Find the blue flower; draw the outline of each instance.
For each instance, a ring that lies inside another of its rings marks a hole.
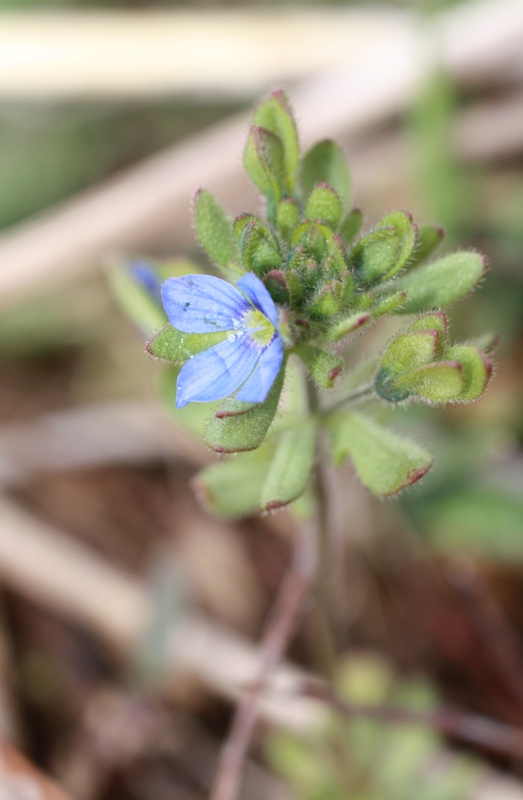
[[[161,281],[153,267],[147,261],[137,261],[130,262],[128,269],[131,277],[145,289],[154,300],[161,304]]]
[[[215,277],[206,275],[191,275],[169,279],[162,285],[162,301],[171,325],[179,331],[192,334],[206,334],[216,332],[228,334],[222,342],[192,357],[185,364],[178,375],[176,405],[179,409],[191,402],[203,402],[221,400],[236,392],[236,400],[259,403],[264,401],[281,367],[283,356],[283,347],[278,327],[278,311],[265,286],[253,273],[247,273],[234,285]]]

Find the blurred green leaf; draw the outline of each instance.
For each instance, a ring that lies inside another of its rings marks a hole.
[[[306,201],[317,184],[327,184],[332,187],[339,197],[344,211],[349,208],[351,197],[351,182],[350,175],[344,154],[336,143],[330,140],[323,140],[316,144],[306,153],[301,162],[299,172],[299,182],[303,197]]]

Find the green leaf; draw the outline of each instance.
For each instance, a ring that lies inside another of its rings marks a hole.
[[[268,229],[254,218],[244,226],[241,235],[241,253],[243,265],[247,271],[253,272],[261,277],[271,270],[280,268],[282,260],[276,241]]]
[[[410,374],[404,384],[419,398],[431,404],[440,405],[455,401],[459,398],[464,388],[464,384],[461,365],[456,361],[445,360],[432,363],[419,368]]]
[[[408,332],[417,331],[436,331],[438,334],[438,338],[435,358],[441,358],[444,354],[448,339],[448,324],[446,315],[441,311],[436,311],[423,315],[410,324],[407,330]]]
[[[295,200],[291,198],[286,198],[278,204],[276,219],[276,224],[284,238],[288,239],[292,232],[299,222],[299,212],[297,204]]]
[[[312,319],[320,321],[327,321],[338,313],[344,307],[344,287],[341,281],[333,280],[321,285],[309,302],[307,304],[307,315]]]
[[[243,517],[261,510],[260,493],[268,472],[274,448],[270,445],[261,447],[254,452],[238,454],[218,463],[207,467],[197,474],[191,483],[199,500],[205,508],[218,517],[231,519]]]
[[[424,225],[419,227],[416,245],[414,252],[408,263],[408,269],[410,270],[416,267],[430,256],[439,245],[444,237],[445,233],[443,229],[439,226],[431,225]]]
[[[343,209],[346,211],[350,207],[351,185],[350,175],[344,154],[336,143],[329,140],[325,140],[318,143],[310,149],[301,161],[299,172],[299,179],[301,191],[305,201],[318,183],[325,183],[331,186],[340,198]]]
[[[294,187],[296,171],[299,160],[299,144],[297,128],[293,116],[287,97],[283,91],[277,90],[272,93],[270,97],[257,108],[254,115],[254,124],[259,127],[268,131],[277,136],[283,145],[285,172],[285,182],[286,188],[290,194]]]
[[[227,266],[228,262],[237,260],[237,252],[232,232],[232,222],[223,210],[218,202],[211,193],[206,190],[199,190],[196,195],[194,206],[194,223],[197,236],[202,246],[206,251],[214,263],[223,268]]]
[[[351,258],[358,273],[365,284],[370,285],[387,280],[398,273],[405,266],[412,255],[416,243],[417,229],[410,216],[406,212],[396,211],[384,217],[376,228],[360,240],[354,248]]]
[[[368,322],[372,318],[370,313],[365,312],[361,312],[350,315],[343,319],[335,323],[326,330],[326,338],[335,343],[348,334],[356,330]]]
[[[399,402],[407,398],[412,392],[407,377],[416,369],[434,361],[438,353],[440,335],[437,330],[422,330],[401,334],[392,341],[381,360],[380,368],[375,379],[375,389],[378,395],[389,402]]]
[[[415,513],[421,524],[421,529],[428,534],[432,543],[446,552],[467,554],[467,558],[487,558],[511,565],[520,564],[523,558],[523,539],[521,535],[523,528],[523,500],[520,492],[510,491],[510,487],[498,488],[487,485],[479,485],[451,493],[446,492],[437,495],[433,501],[422,501]]]
[[[287,305],[290,301],[290,291],[286,276],[284,272],[280,270],[272,270],[264,276],[264,283],[271,296],[275,302],[280,305]]]
[[[425,475],[432,463],[432,457],[427,450],[411,440],[389,430],[363,414],[345,411],[337,412],[328,418],[326,423],[330,436],[334,464],[339,465],[346,457],[350,458],[362,483],[375,494],[381,496],[393,494],[410,485]]]
[[[257,187],[271,202],[274,210],[279,202],[288,192],[288,184],[287,179],[284,147],[280,139],[271,132],[259,127],[253,126],[250,130],[243,158],[244,166],[250,178]]]
[[[296,347],[295,352],[303,362],[311,374],[316,384],[320,387],[326,389],[332,388],[343,367],[343,360],[339,357],[333,354],[307,344],[301,344]]]
[[[179,331],[170,325],[166,325],[147,343],[146,348],[153,357],[172,362],[184,362],[193,356],[210,348],[226,339],[229,332],[222,331],[205,334],[190,334]]]
[[[408,296],[401,310],[405,313],[414,313],[430,308],[437,308],[447,306],[468,294],[479,282],[485,274],[486,264],[484,257],[477,253],[468,251],[461,251],[420,267],[411,273],[399,278],[397,285],[399,289],[406,289]]]
[[[261,504],[264,509],[269,510],[280,507],[289,503],[301,495],[307,487],[314,462],[315,452],[317,422],[313,417],[300,421],[298,425],[282,434],[277,447],[261,492]]]
[[[142,331],[145,336],[149,336],[160,327],[164,325],[167,320],[166,314],[160,305],[142,285],[142,284],[133,278],[126,266],[117,266],[108,270],[107,277],[111,291],[120,308],[133,323]]]
[[[475,347],[468,345],[457,345],[446,350],[446,357],[458,362],[461,367],[463,382],[463,388],[457,400],[461,403],[471,402],[481,397],[485,390],[492,374],[492,364],[490,360],[483,351]]]
[[[384,297],[372,306],[372,317],[375,318],[381,317],[392,313],[398,310],[403,304],[407,296],[406,291],[399,291]]]
[[[349,212],[341,223],[339,232],[344,245],[347,247],[352,244],[352,243],[359,233],[363,223],[363,213],[358,209],[354,209]]]
[[[315,221],[321,221],[328,225],[333,229],[337,229],[341,220],[342,212],[342,205],[339,197],[332,187],[324,183],[320,183],[315,186],[308,199],[305,210],[305,216],[309,219]]]
[[[263,442],[276,413],[284,381],[284,369],[282,367],[265,401],[256,405],[250,410],[244,413],[222,418],[215,417],[211,419],[205,432],[205,442],[215,451],[221,453],[228,453],[249,451],[258,448]]]
[[[438,354],[440,335],[436,329],[416,330],[401,334],[392,341],[381,360],[381,367],[389,368],[398,373],[408,374],[418,367],[422,366],[434,360]]]

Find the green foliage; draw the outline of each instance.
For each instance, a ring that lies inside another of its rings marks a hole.
[[[363,212],[351,207],[351,178],[341,149],[330,140],[320,141],[300,159],[298,132],[285,94],[277,90],[256,108],[244,153],[244,164],[249,177],[266,198],[266,217],[245,212],[232,221],[210,193],[202,189],[195,198],[194,219],[198,238],[216,266],[233,283],[246,273],[257,275],[278,307],[278,333],[286,351],[285,363],[264,403],[240,403],[232,396],[217,406],[204,404],[200,410],[173,412],[174,417],[195,430],[205,425],[204,441],[217,452],[227,454],[254,450],[268,441],[268,448],[257,458],[242,458],[249,480],[257,484],[242,497],[234,484],[240,472],[230,459],[201,474],[196,485],[205,503],[219,515],[236,516],[257,509],[286,504],[305,493],[315,455],[316,425],[325,426],[331,435],[335,462],[350,457],[362,482],[377,495],[391,494],[412,483],[429,469],[432,460],[425,448],[388,430],[364,414],[349,409],[353,398],[362,403],[369,399],[393,403],[415,401],[433,405],[471,402],[483,395],[491,374],[490,360],[477,343],[451,344],[445,314],[439,310],[466,295],[478,284],[485,272],[485,259],[475,252],[457,252],[424,264],[441,242],[443,230],[431,224],[418,227],[406,211],[392,211],[361,236]],[[152,338],[147,347],[152,355],[177,364],[225,339],[227,331],[216,334],[184,334],[167,325],[157,297],[120,271],[112,277],[124,309]],[[335,344],[386,316],[407,313],[418,315],[387,344],[377,364],[371,385],[358,386],[355,370],[345,377],[346,353],[335,351]],[[310,380],[320,389],[329,391],[339,384],[340,392],[333,405],[317,392],[311,408],[300,407],[298,426],[290,412],[284,433],[274,425],[290,352],[298,356],[303,366],[303,382]],[[176,371],[172,371],[162,394],[172,403]]]
[[[345,217],[341,223],[339,233],[343,243],[346,247],[350,246],[359,233],[363,224],[363,213],[358,209],[352,209]]]
[[[309,195],[305,209],[305,214],[308,219],[324,222],[332,228],[337,229],[340,223],[343,210],[341,200],[332,187],[327,184],[317,184]]]
[[[182,363],[193,356],[225,340],[228,332],[220,332],[205,334],[188,334],[177,330],[166,324],[147,344],[147,351],[154,357],[167,361],[178,363]]]
[[[299,162],[299,144],[297,130],[288,99],[283,91],[277,90],[263,103],[256,110],[254,116],[254,124],[265,130],[270,131],[281,143],[283,148],[284,178],[283,185],[291,194],[294,188],[296,170]]]
[[[432,457],[428,451],[416,443],[387,429],[372,419],[358,412],[340,411],[328,416],[326,424],[330,435],[332,455],[335,465],[340,465],[345,458],[350,458],[362,483],[376,495],[391,495],[410,485],[425,475],[432,463]]]
[[[267,273],[281,266],[282,260],[277,243],[269,230],[255,217],[245,217],[235,222],[235,234],[238,240],[238,245],[240,249],[242,262],[245,271],[253,272],[261,278]]]
[[[387,280],[400,271],[407,263],[413,254],[416,242],[417,229],[410,216],[404,212],[393,212],[382,219],[376,228],[360,240],[354,248],[351,259],[361,279],[366,285],[370,285]]]
[[[459,398],[459,402],[465,403],[473,401],[479,398],[484,393],[492,373],[492,364],[484,352],[478,348],[466,345],[462,345],[449,348],[446,353],[446,358],[453,359],[460,365],[463,385]]]
[[[235,455],[223,462],[212,465],[199,472],[193,480],[193,487],[202,505],[209,511],[218,517],[231,519],[243,517],[261,510],[260,489],[265,483],[271,462],[273,447],[266,444],[252,452]]]
[[[229,263],[234,261],[238,257],[232,231],[232,222],[211,193],[206,190],[199,190],[194,200],[194,223],[197,236],[202,246],[216,265],[225,269]]]
[[[431,256],[443,239],[444,235],[444,230],[440,226],[430,225],[423,225],[418,228],[418,233],[415,251],[408,264],[408,269],[414,268]]]
[[[333,342],[337,342],[348,334],[358,329],[367,323],[372,318],[370,313],[362,312],[350,315],[347,317],[338,321],[326,330],[326,338]]]
[[[462,298],[475,288],[485,274],[486,266],[484,257],[476,253],[463,251],[449,255],[419,268],[399,279],[398,286],[407,291],[407,298],[403,306],[403,313],[415,313],[431,307],[445,307]]]
[[[124,313],[139,329],[145,336],[149,336],[160,327],[166,324],[167,318],[163,309],[155,298],[134,278],[126,265],[118,265],[109,270],[107,274],[109,285],[114,298]]]
[[[375,381],[375,388],[378,395],[389,402],[398,402],[411,396],[429,404],[442,405],[450,402],[465,403],[478,399],[484,392],[492,373],[492,365],[486,354],[473,345],[461,345],[448,347],[447,322],[444,312],[433,312],[416,319],[404,333],[396,337],[389,345],[383,356]]]
[[[286,198],[279,203],[278,205],[276,217],[276,225],[284,239],[288,239],[290,235],[299,222],[299,211],[297,203],[293,198]]]
[[[284,379],[284,371],[282,368],[265,401],[255,405],[245,413],[231,416],[221,416],[215,415],[210,421],[206,428],[204,438],[209,447],[219,453],[230,453],[254,450],[262,444],[276,413]]]
[[[290,786],[296,800],[345,800],[350,797],[366,800],[461,800],[470,795],[479,776],[479,768],[469,759],[459,755],[447,756],[440,740],[430,729],[419,725],[385,724],[381,721],[356,713],[344,719],[328,718],[323,725],[298,735],[280,732],[268,735],[266,753],[270,765]],[[348,659],[339,666],[338,693],[353,708],[364,705],[371,708],[388,707],[420,713],[433,711],[435,700],[434,692],[428,683],[412,680],[400,683],[388,665],[377,658],[361,656]],[[441,765],[437,770],[433,769],[435,763]]]
[[[338,356],[315,347],[305,344],[301,344],[296,350],[297,354],[306,366],[312,377],[318,386],[324,389],[329,389],[333,387],[337,378],[341,372],[343,367],[343,360]]]
[[[286,196],[289,190],[289,185],[284,147],[278,136],[263,128],[253,126],[249,134],[243,160],[246,171],[252,181],[261,192],[268,198],[271,209],[275,209],[280,200]]]
[[[288,504],[300,496],[307,488],[315,457],[315,451],[317,423],[314,417],[304,420],[299,420],[295,426],[282,434],[276,448],[275,453],[268,470],[261,493],[261,506],[268,511]]]
[[[325,140],[318,143],[309,150],[301,161],[299,169],[299,183],[303,199],[307,200],[317,184],[326,184],[332,188],[339,198],[344,211],[349,209],[351,197],[351,181],[347,163],[342,151],[337,144],[329,140]]]

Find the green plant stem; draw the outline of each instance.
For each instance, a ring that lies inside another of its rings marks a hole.
[[[375,396],[374,387],[374,382],[368,384],[364,384],[358,387],[348,394],[341,398],[320,413],[323,418],[337,409],[358,404]]]
[[[315,555],[312,536],[308,526],[303,526],[299,534],[291,567],[281,583],[275,603],[267,623],[260,647],[260,658],[255,682],[244,693],[239,702],[230,733],[221,753],[219,763],[209,800],[237,800],[240,793],[243,768],[252,736],[260,711],[260,703],[273,669],[278,664],[299,626],[309,593],[315,562]]]
[[[335,675],[336,655],[335,639],[332,624],[330,589],[330,552],[328,506],[328,502],[323,451],[321,427],[318,434],[317,457],[314,475],[314,492],[316,501],[317,559],[316,594],[317,603],[316,608],[315,645],[317,665],[329,684],[333,685]],[[309,381],[307,387],[310,414],[316,414],[319,410],[319,394],[317,388]]]
[[[317,613],[316,642],[318,666],[331,686],[334,686],[336,665],[336,646],[332,620],[330,575],[331,571],[331,562],[327,495],[324,468],[322,461],[321,447],[319,447],[319,455],[315,470],[314,482],[317,507],[317,574],[316,579]]]

